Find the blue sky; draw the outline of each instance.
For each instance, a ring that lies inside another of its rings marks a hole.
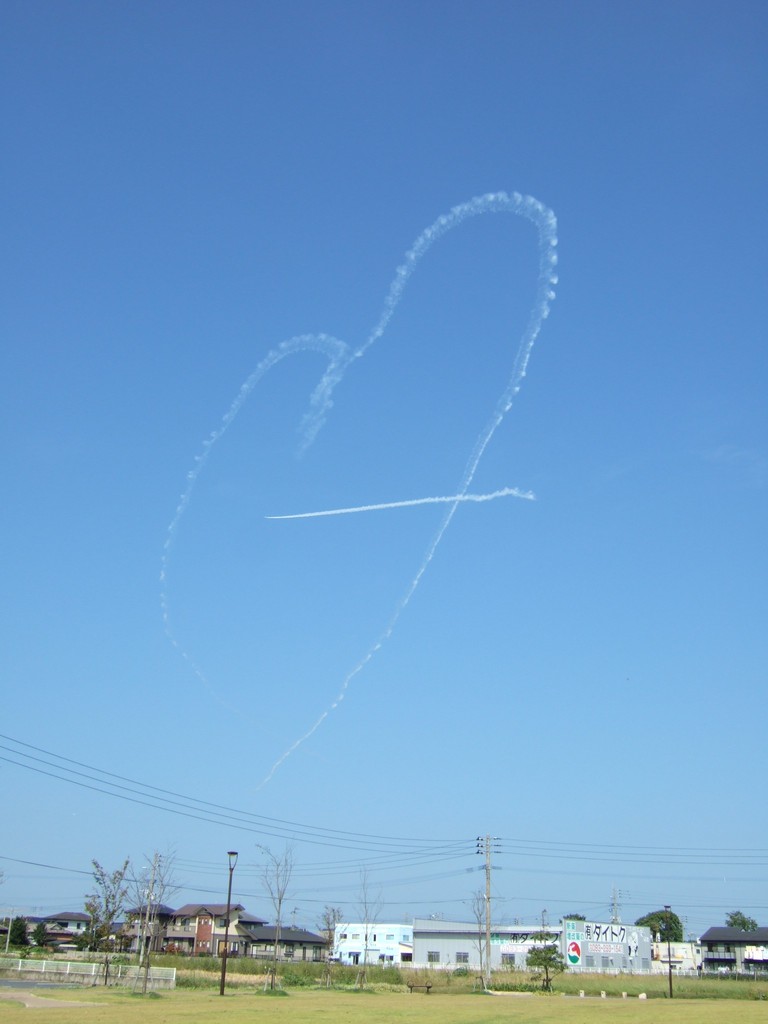
[[[616,887],[625,921],[669,902],[697,933],[739,908],[768,922],[768,837],[760,807],[766,697],[766,366],[765,207],[766,11],[760,3],[95,3],[31,2],[5,4],[1,37],[5,144],[2,159],[2,653],[3,904],[34,914],[81,908],[91,857],[107,865],[175,850],[181,901],[223,898],[227,849],[240,850],[235,897],[266,917],[258,845],[295,847],[295,920],[312,928],[328,903],[355,917],[363,869],[381,898],[381,920],[436,913],[467,919],[472,892],[483,883],[474,837],[499,836],[493,883],[497,918],[530,922],[576,910],[601,919]],[[458,505],[424,574],[418,575],[452,505],[428,504],[323,518],[272,521],[267,516],[457,495],[541,304],[540,237],[516,195],[533,198],[557,218],[557,282],[513,404],[489,440],[468,490],[479,495],[517,487],[537,500],[508,497]],[[313,443],[302,446],[309,401],[327,369],[327,343],[304,342],[256,381],[251,374],[289,338],[329,336],[358,353],[385,317],[385,332],[344,370]],[[397,269],[421,234],[460,204],[501,191],[518,207],[465,218],[419,255],[393,309],[385,306]]]

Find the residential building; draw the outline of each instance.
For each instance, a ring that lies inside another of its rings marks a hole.
[[[147,920],[147,906],[133,908],[126,911],[127,920],[120,930],[120,938],[128,952],[137,952],[142,944],[152,952],[158,952],[164,949],[167,943],[167,931],[175,913],[172,908],[162,904],[150,904],[148,922]]]
[[[165,932],[165,948],[173,951],[194,955],[218,955],[223,944],[226,927],[227,904],[187,904],[173,912]],[[230,951],[237,942],[237,925],[242,914],[246,917],[248,924],[264,924],[262,920],[246,914],[244,907],[239,903],[230,906]]]
[[[706,971],[735,972],[768,972],[768,927],[762,927],[750,932],[730,927],[712,927],[700,937],[702,964],[702,969]]]
[[[413,957],[413,929],[411,925],[399,923],[359,923],[337,924],[335,928],[332,958],[343,964],[354,965],[382,965],[410,963]]]
[[[172,913],[164,932],[165,950],[193,955],[221,955],[223,951],[226,926],[227,904],[188,904]],[[276,926],[267,924],[264,920],[249,913],[239,903],[230,906],[230,920],[227,936],[228,956],[242,956],[268,960],[275,957]],[[277,960],[320,961],[324,959],[324,940],[322,936],[302,929],[283,925],[280,930]]]
[[[671,958],[672,971],[676,973],[696,972],[701,966],[701,943],[691,941],[669,942],[659,940],[652,942],[652,968],[655,973],[668,973]]]
[[[280,930],[277,959],[281,961],[303,961],[320,962],[325,959],[325,940],[321,935],[298,928],[283,925]],[[270,960],[274,958],[277,930],[275,925],[266,925],[261,922],[251,925],[246,925],[241,917],[235,940],[238,948],[230,948],[230,955],[242,955],[259,959]]]
[[[41,923],[45,925],[47,934],[47,944],[62,949],[74,949],[87,933],[91,922],[90,916],[83,912],[70,912],[67,911],[35,919],[35,923]]]

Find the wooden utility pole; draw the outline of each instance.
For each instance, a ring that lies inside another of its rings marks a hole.
[[[490,835],[486,835],[485,840],[485,858],[486,892],[485,898],[486,908],[485,924],[486,936],[486,982],[490,985],[491,977],[491,839]]]
[[[485,981],[486,985],[490,984],[491,976],[491,847],[492,837],[488,834],[484,837],[477,836],[477,853],[485,853],[485,874],[486,878],[485,893]]]

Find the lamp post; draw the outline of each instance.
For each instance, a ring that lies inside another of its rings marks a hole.
[[[229,862],[228,868],[229,872],[227,902],[225,925],[224,946],[222,954],[222,959],[220,985],[220,990],[219,994],[223,997],[225,990],[228,950],[228,936],[230,920],[230,915],[232,884],[232,878],[238,855],[237,851],[229,851],[227,855]]]
[[[665,905],[664,908],[666,916],[667,943],[668,951],[668,971],[669,993],[669,999],[673,998],[672,964],[671,951],[671,905]]]

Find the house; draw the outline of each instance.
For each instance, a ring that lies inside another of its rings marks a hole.
[[[167,943],[166,934],[175,912],[168,906],[158,903],[149,905],[149,920],[147,920],[147,906],[142,906],[130,909],[126,911],[127,920],[120,930],[121,943],[128,952],[137,952],[142,944],[152,952],[158,952],[163,951]]]
[[[85,912],[62,912],[37,919],[39,923],[44,924],[47,934],[47,944],[61,948],[74,948],[79,940],[84,940],[91,923],[91,917]]]
[[[197,955],[219,955],[223,945],[226,926],[227,904],[187,904],[172,913],[165,931],[165,947],[168,951]],[[257,921],[260,925],[265,922],[246,914],[244,907],[238,903],[230,906],[229,942],[230,952],[239,952],[237,945],[238,920],[244,915],[249,925]]]
[[[324,959],[325,949],[325,941],[322,936],[299,928],[282,926],[280,930],[277,959],[281,961],[303,961],[320,962]],[[235,949],[230,948],[230,955],[242,955],[260,959],[270,960],[275,959],[276,925],[265,925],[262,921],[250,926],[241,918],[237,932],[236,941],[241,944]]]
[[[343,964],[352,965],[382,965],[411,963],[413,955],[413,926],[400,923],[359,923],[337,924],[334,933],[332,958]]]
[[[672,941],[668,943],[661,939],[652,941],[652,968],[655,973],[668,973],[670,969],[670,962],[672,972],[681,973],[697,971],[701,965],[701,943],[690,941]]]
[[[221,956],[224,948],[227,904],[187,904],[172,913],[164,930],[165,951],[199,955]],[[275,958],[276,927],[249,913],[239,903],[230,906],[230,921],[227,933],[227,956],[253,957],[268,960]],[[315,933],[283,925],[281,930],[277,960],[302,960],[321,961],[324,957],[324,939]]]
[[[702,969],[706,971],[750,972],[761,971],[768,971],[768,927],[761,927],[749,933],[732,927],[712,927],[700,937]]]

